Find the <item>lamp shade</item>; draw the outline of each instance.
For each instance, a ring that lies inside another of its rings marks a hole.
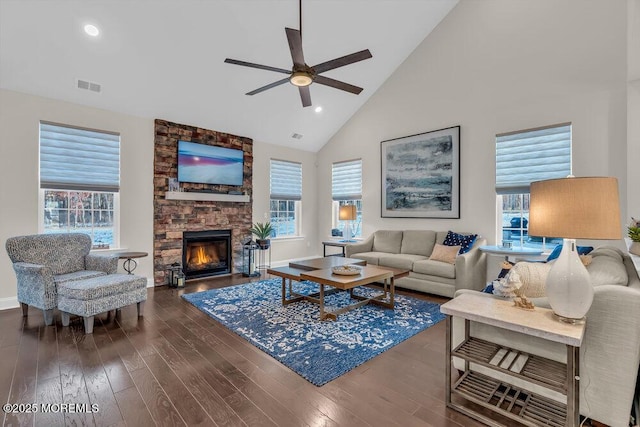
[[[621,230],[618,189],[617,179],[612,177],[572,177],[533,182],[530,187],[529,236],[559,237],[573,239],[622,239]]]
[[[342,220],[355,220],[357,216],[356,210],[356,206],[354,205],[344,205],[339,207],[339,219]]]

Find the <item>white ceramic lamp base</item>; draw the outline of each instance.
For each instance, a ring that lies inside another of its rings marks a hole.
[[[549,272],[546,284],[546,291],[549,303],[555,314],[563,321],[575,323],[583,320],[590,308],[593,300],[593,289],[589,274],[578,255],[575,239],[564,239],[562,251]]]
[[[355,240],[352,240],[351,221],[346,219],[343,231],[343,241],[346,242],[352,242]]]

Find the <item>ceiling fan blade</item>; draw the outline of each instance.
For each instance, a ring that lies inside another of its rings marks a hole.
[[[295,67],[304,67],[305,64],[302,47],[302,42],[301,35],[299,30],[289,28],[285,28],[286,33],[291,53],[292,60]]]
[[[353,63],[372,58],[372,55],[368,49],[366,49],[361,51],[335,59],[316,65],[312,67],[316,73],[320,73],[325,72],[330,70],[348,65]]]
[[[254,90],[250,92],[246,93],[246,95],[254,95],[262,92],[272,88],[283,84],[289,82],[289,78],[284,78],[284,79],[274,82]]]
[[[310,94],[309,86],[305,86],[303,87],[299,87],[299,91],[303,107],[307,107],[312,105]]]
[[[228,58],[223,62],[227,63],[254,68],[266,70],[283,73],[287,74],[291,74],[291,71],[289,70],[263,65],[247,62]]]
[[[317,83],[328,86],[345,91],[355,94],[359,94],[362,92],[363,88],[358,87],[344,82],[329,78],[324,76],[316,75],[315,80],[314,78],[314,83]]]

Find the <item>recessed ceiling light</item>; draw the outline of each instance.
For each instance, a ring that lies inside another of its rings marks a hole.
[[[98,28],[95,25],[91,24],[86,24],[84,27],[84,31],[89,35],[93,37],[94,37],[98,36],[100,32]]]
[[[324,109],[320,106],[319,106],[315,108],[315,112],[318,113],[319,113]]]

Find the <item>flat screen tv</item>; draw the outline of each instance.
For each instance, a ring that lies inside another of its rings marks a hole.
[[[178,143],[178,181],[191,183],[222,184],[239,186],[243,184],[243,166],[244,154],[242,150],[226,148],[190,142],[180,140]]]

